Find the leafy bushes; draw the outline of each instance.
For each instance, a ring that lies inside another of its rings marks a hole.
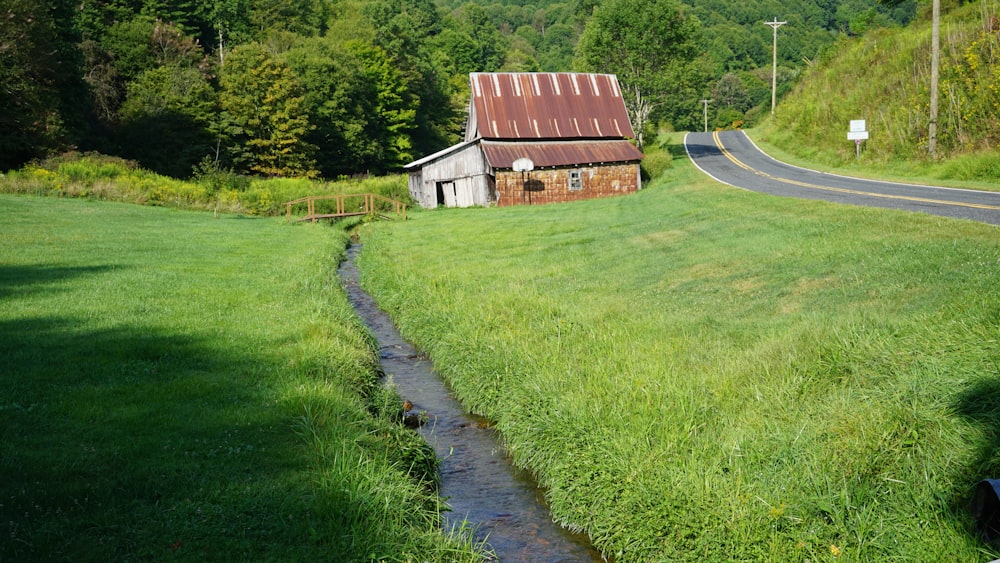
[[[646,181],[658,178],[664,174],[672,165],[672,156],[669,151],[665,150],[659,146],[647,146],[645,150],[644,157],[641,164],[641,169],[643,180]]]
[[[251,178],[218,167],[205,160],[196,168],[193,182],[178,180],[141,169],[135,162],[95,153],[69,153],[28,166],[0,177],[0,192],[62,197],[83,197],[101,200],[255,215],[279,215],[284,212],[283,202],[311,195],[373,193],[411,204],[405,176],[399,175],[358,179],[343,178],[335,182],[324,182],[301,178]]]
[[[1000,154],[994,153],[984,153],[951,160],[942,165],[940,176],[943,179],[951,179],[965,181],[971,181],[988,179],[994,182],[1000,180]]]

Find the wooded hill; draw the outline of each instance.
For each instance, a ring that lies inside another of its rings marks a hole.
[[[788,21],[779,31],[779,96],[794,85],[802,69],[819,62],[841,38],[908,23],[916,11],[912,0],[890,7],[868,0],[773,0],[751,5],[712,0],[652,0],[485,1],[433,0],[221,0],[210,4],[188,0],[0,0],[0,169],[16,168],[33,159],[72,149],[94,150],[135,160],[154,171],[178,177],[220,169],[270,176],[333,177],[398,170],[402,164],[455,142],[461,131],[467,98],[467,75],[474,71],[594,71],[617,73],[624,87],[636,87],[635,114],[645,108],[640,127],[701,128],[703,99],[712,98],[712,126],[752,123],[769,104],[772,30],[763,21]],[[642,26],[670,20],[670,44],[652,42]],[[607,56],[610,44],[628,56]]]
[[[783,101],[773,121],[768,126],[767,138],[801,157],[837,167],[855,160],[855,144],[845,139],[850,119],[865,119],[871,138],[864,143],[864,164],[879,165],[905,160],[911,170],[919,165],[928,168],[918,173],[945,180],[1000,182],[1000,46],[1000,2],[991,0],[959,6],[944,4],[941,31],[938,131],[936,146],[937,163],[927,158],[930,109],[931,22],[923,6],[919,19],[906,29],[878,29],[857,38],[839,40],[829,55],[807,70],[796,86]]]

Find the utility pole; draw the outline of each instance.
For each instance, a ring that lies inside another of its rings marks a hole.
[[[709,99],[702,99],[701,101],[704,105],[704,131],[707,132],[708,121],[707,116],[707,112],[708,104],[713,100]]]
[[[777,59],[776,55],[777,49],[777,33],[778,27],[786,24],[786,21],[778,22],[775,17],[773,22],[763,22],[773,28],[773,44],[772,67],[772,85],[771,108],[771,114],[774,115],[776,102],[776,73]]]
[[[928,151],[931,159],[936,159],[936,146],[938,111],[938,91],[940,47],[940,0],[933,0],[932,5],[932,50],[931,71],[929,128],[928,133]]]

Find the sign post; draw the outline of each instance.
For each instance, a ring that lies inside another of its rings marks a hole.
[[[850,128],[847,136],[848,140],[854,140],[856,145],[856,158],[860,161],[860,147],[863,140],[869,139],[869,133],[866,128],[866,120],[850,120]]]

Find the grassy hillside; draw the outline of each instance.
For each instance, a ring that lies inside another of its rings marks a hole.
[[[399,424],[400,403],[376,385],[374,349],[334,277],[346,237],[331,229],[259,219],[76,200],[0,195],[0,434],[0,561],[260,560],[265,561],[336,561],[480,560],[467,545],[440,532],[437,496],[418,481],[432,479],[429,448]]]
[[[995,446],[1000,436],[1000,241],[995,227],[924,215],[779,198],[723,187],[706,180],[684,161],[666,178],[633,196],[563,205],[422,212],[403,224],[371,224],[364,230],[363,282],[394,317],[405,335],[425,349],[468,407],[495,420],[517,462],[537,474],[547,488],[555,519],[589,533],[598,547],[617,561],[966,561],[989,560],[1000,555],[977,539],[966,505],[977,480],[1000,475]]]
[[[927,138],[929,115],[931,28],[928,15],[905,29],[878,29],[861,37],[841,40],[831,56],[811,66],[793,92],[782,100],[774,117],[761,130],[765,140],[793,154],[825,165],[872,169],[896,176],[920,175],[946,180],[1000,183],[1000,18],[1000,1],[986,0],[958,7],[945,1],[941,31],[942,51],[939,109],[938,163],[927,160]],[[864,143],[861,164],[855,163],[855,143],[846,139],[849,120],[866,119],[871,138]]]

